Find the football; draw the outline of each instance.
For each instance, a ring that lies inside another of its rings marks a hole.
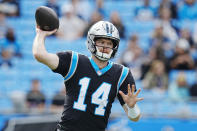
[[[55,11],[52,9],[48,7],[44,6],[41,6],[37,8],[35,13],[35,17],[37,25],[39,26],[41,30],[47,31],[51,31],[55,29],[58,29],[59,27],[59,19]]]

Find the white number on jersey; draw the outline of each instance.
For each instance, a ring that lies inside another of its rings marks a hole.
[[[104,116],[105,110],[106,105],[107,107],[108,100],[108,96],[111,88],[111,84],[104,82],[103,82],[96,91],[92,94],[91,103],[98,105],[98,106],[95,110],[95,114],[98,115]],[[82,78],[79,82],[79,83],[81,86],[80,92],[78,98],[77,102],[74,102],[74,104],[73,108],[83,111],[85,111],[87,105],[85,104],[84,103],[87,91],[89,86],[90,80],[90,78],[86,77]]]
[[[84,104],[86,93],[89,85],[90,79],[86,77],[85,77],[79,81],[79,83],[81,86],[80,92],[78,97],[78,101],[76,102],[74,102],[74,104],[73,108],[84,111],[86,110],[86,106],[88,105]]]

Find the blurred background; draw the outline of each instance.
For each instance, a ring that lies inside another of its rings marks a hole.
[[[26,130],[31,131],[53,131],[57,122],[60,118],[64,101],[64,97],[66,92],[63,82],[63,78],[59,75],[54,73],[47,67],[37,62],[32,55],[32,45],[35,35],[35,18],[34,14],[37,7],[44,5],[53,8],[58,14],[60,21],[60,27],[57,33],[51,36],[46,39],[46,47],[48,51],[54,53],[66,50],[72,50],[90,56],[90,55],[85,45],[87,32],[91,25],[100,20],[109,20],[119,29],[121,40],[118,52],[113,61],[124,65],[130,68],[136,82],[137,89],[142,88],[140,96],[146,98],[137,104],[141,107],[142,117],[140,121],[136,123],[129,121],[122,108],[117,100],[113,103],[112,112],[108,126],[107,131],[143,131],[147,130],[154,131],[183,131],[188,130],[192,131],[196,130],[197,120],[197,45],[197,0],[0,0],[0,130],[13,131],[22,131]]]

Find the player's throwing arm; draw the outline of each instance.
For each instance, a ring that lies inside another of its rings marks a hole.
[[[36,36],[34,40],[33,47],[32,52],[33,50],[33,54],[36,60],[46,65],[50,68],[52,69],[56,69],[58,65],[59,59],[57,55],[56,54],[48,53],[45,47],[45,43],[44,43],[46,36],[48,36],[56,32],[59,27],[59,20],[56,13],[50,8],[43,6],[42,6],[37,9],[35,15],[37,27],[36,25]]]

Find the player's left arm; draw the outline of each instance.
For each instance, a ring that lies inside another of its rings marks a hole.
[[[139,101],[143,100],[143,98],[139,98],[137,97],[141,90],[140,88],[136,93],[134,93],[135,91],[135,87],[134,83],[132,86],[132,90],[129,83],[128,85],[128,92],[129,93],[125,94],[121,91],[119,91],[119,93],[121,96],[125,104],[123,105],[122,105],[124,110],[126,113],[129,119],[135,122],[136,122],[140,119],[141,113],[140,114],[140,109],[137,105],[136,103]]]
[[[143,98],[139,98],[137,97],[141,90],[140,88],[138,91],[135,86],[135,81],[130,70],[128,68],[124,67],[122,71],[123,72],[120,77],[118,84],[119,91],[117,95],[119,101],[125,111],[129,119],[133,121],[138,121],[140,117],[140,110],[136,103],[139,101],[143,100]],[[137,90],[136,94],[134,92]]]

